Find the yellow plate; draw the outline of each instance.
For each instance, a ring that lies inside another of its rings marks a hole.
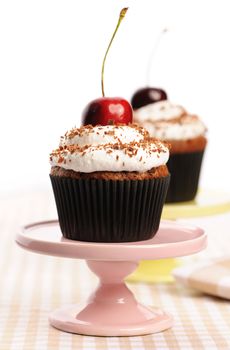
[[[136,282],[141,282],[139,281],[151,283],[152,282],[156,283],[165,282],[173,282],[174,280],[173,276],[171,274],[172,270],[177,267],[179,267],[181,263],[179,259],[174,259],[170,258],[170,259],[155,260],[151,260],[141,261],[136,271],[129,276],[128,275],[127,281]]]
[[[191,217],[195,217],[215,215],[229,211],[230,211],[230,194],[218,191],[210,190],[211,191],[205,190],[199,190],[198,194],[195,200],[190,202],[184,202],[172,204],[165,204],[162,215],[162,219],[173,219]]]
[[[230,211],[230,195],[223,192],[215,191],[200,190],[195,200],[190,202],[185,202],[173,204],[166,204],[163,209],[162,218],[165,219],[170,219],[174,220],[180,218],[184,218],[215,215],[229,211]],[[139,265],[138,269],[134,273],[128,277],[127,281],[137,282],[141,281],[146,282],[172,282],[173,278],[171,274],[172,270],[180,265],[180,259],[165,259],[163,260],[158,260],[142,261]]]

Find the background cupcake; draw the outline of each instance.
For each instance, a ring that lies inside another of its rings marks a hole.
[[[167,196],[166,202],[174,202],[189,201],[194,199],[196,195],[198,187],[200,172],[203,156],[207,141],[206,136],[206,127],[198,116],[189,113],[181,106],[173,104],[167,100],[157,102],[148,104],[135,110],[134,115],[134,121],[145,127],[149,132],[151,136],[171,143],[170,158],[168,165],[169,171],[171,175],[170,185]]]
[[[138,241],[151,238],[158,230],[163,204],[165,200],[169,182],[169,173],[166,165],[169,155],[168,147],[164,143],[151,139],[145,129],[132,125],[120,125],[94,126],[89,125],[73,129],[66,133],[61,139],[59,148],[53,151],[50,156],[51,170],[51,178],[61,229],[64,237],[75,240],[105,242],[115,242]]]

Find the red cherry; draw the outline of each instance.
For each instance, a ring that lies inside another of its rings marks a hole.
[[[103,61],[102,65],[101,78],[102,97],[92,101],[87,105],[83,112],[82,119],[82,124],[86,125],[90,124],[94,126],[100,124],[100,125],[115,124],[125,124],[132,123],[133,112],[130,103],[126,100],[122,98],[116,97],[105,97],[104,86],[104,69],[106,58],[114,38],[117,31],[123,18],[124,18],[128,8],[123,8],[120,13],[117,25],[111,39],[106,51]]]
[[[165,91],[159,88],[147,86],[149,85],[148,83],[146,87],[137,90],[134,94],[131,99],[131,104],[134,110],[153,103],[165,100],[167,100],[167,95]],[[149,61],[147,69],[147,81],[149,81],[150,73],[153,59],[155,55],[164,34],[168,32],[168,28],[164,28],[160,33],[154,45]]]
[[[152,103],[158,102],[163,100],[167,100],[167,95],[165,91],[159,88],[148,87],[137,90],[136,93],[132,96],[131,103],[131,104],[134,110],[142,107]]]
[[[93,100],[89,103],[85,108],[83,112],[82,119],[82,124],[85,125],[91,124],[92,125],[96,125],[101,124],[99,125],[116,124],[127,124],[132,123],[133,112],[130,103],[126,100],[122,98],[117,97],[111,98],[113,97],[104,97]]]

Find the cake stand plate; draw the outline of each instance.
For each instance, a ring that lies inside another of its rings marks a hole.
[[[74,241],[63,238],[57,221],[50,221],[28,225],[16,236],[16,242],[22,247],[31,251],[56,256],[80,259],[85,259],[91,271],[95,273],[100,279],[99,286],[84,305],[69,305],[52,312],[49,319],[51,325],[63,331],[74,333],[98,336],[122,336],[141,335],[163,331],[171,327],[173,323],[172,316],[157,308],[147,307],[137,302],[133,295],[124,282],[124,278],[135,270],[139,260],[157,259],[187,255],[198,252],[206,247],[207,241],[206,235],[202,229],[197,227],[163,220],[156,235],[151,239],[146,241],[126,243],[98,243]]]

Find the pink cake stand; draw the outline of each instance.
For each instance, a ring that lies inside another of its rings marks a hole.
[[[202,229],[197,227],[178,224],[171,221],[162,221],[158,232],[154,238],[146,241],[127,243],[99,243],[72,241],[63,238],[57,221],[48,221],[27,225],[16,238],[16,242],[22,247],[34,252],[63,257],[86,260],[89,268],[100,278],[99,286],[84,305],[69,305],[52,312],[49,319],[51,325],[63,331],[80,334],[100,336],[124,336],[141,335],[163,331],[171,327],[173,323],[172,317],[167,313],[159,309],[145,306],[137,302],[132,293],[124,283],[124,278],[135,270],[140,260],[158,259],[172,257],[183,256],[198,252],[206,247],[207,241],[206,235]]]

